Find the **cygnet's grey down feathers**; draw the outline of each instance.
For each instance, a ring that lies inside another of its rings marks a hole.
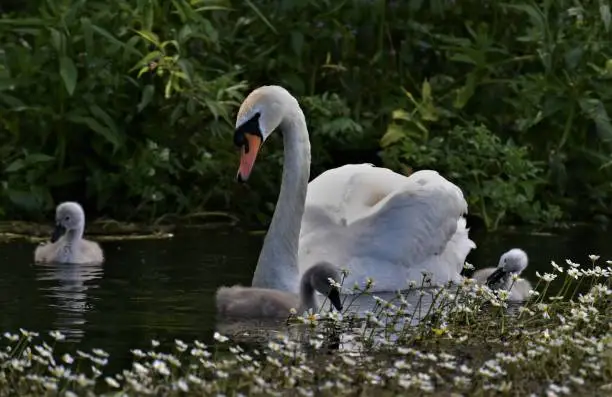
[[[511,301],[523,301],[527,300],[529,296],[529,292],[532,288],[531,284],[527,279],[520,278],[513,282],[513,276],[515,273],[518,277],[528,265],[528,257],[524,250],[515,248],[508,251],[502,255],[496,268],[491,267],[477,270],[472,277],[480,284],[485,284],[494,290],[499,289],[509,290],[510,294],[508,300]]]
[[[244,318],[280,318],[289,316],[291,308],[296,309],[300,314],[310,309],[317,310],[317,302],[315,296],[315,290],[326,296],[335,308],[341,312],[342,304],[340,300],[340,290],[335,286],[331,285],[328,279],[332,279],[337,283],[341,282],[338,270],[332,265],[328,263],[320,263],[308,269],[303,275],[300,281],[300,295],[279,290],[239,286],[221,287],[216,291],[216,305],[218,314],[225,317]]]
[[[104,260],[103,252],[98,243],[83,239],[83,235],[85,224],[85,214],[80,204],[73,202],[63,202],[56,208],[55,227],[49,243],[42,244],[35,248],[34,258],[36,262],[79,263],[102,263]]]

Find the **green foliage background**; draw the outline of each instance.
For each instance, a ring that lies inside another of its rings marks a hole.
[[[91,214],[125,220],[153,221],[164,215],[181,215],[213,210],[231,210],[246,218],[266,222],[279,189],[280,138],[266,145],[248,188],[234,182],[238,158],[231,137],[234,114],[247,91],[262,84],[281,84],[298,96],[307,114],[313,147],[313,177],[325,169],[348,162],[378,162],[401,172],[433,167],[461,186],[468,198],[471,213],[482,218],[489,229],[505,223],[549,224],[561,220],[605,220],[612,214],[612,127],[607,111],[612,100],[611,15],[608,1],[553,0],[495,2],[472,0],[358,0],[354,1],[298,0],[275,1],[263,0],[43,0],[28,2],[3,2],[0,23],[0,218],[47,220],[55,204],[66,199],[80,200]]]

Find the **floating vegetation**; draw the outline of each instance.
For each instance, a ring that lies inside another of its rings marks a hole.
[[[174,237],[173,232],[179,227],[189,229],[217,229],[237,226],[239,219],[232,214],[224,212],[212,212],[196,212],[185,215],[166,214],[154,221],[151,225],[138,223],[122,222],[110,219],[98,219],[88,224],[86,234],[99,241],[166,239]],[[44,242],[49,240],[53,227],[51,223],[46,224],[18,221],[1,221],[0,226],[0,242],[14,240],[26,240],[32,242]]]
[[[494,291],[467,278],[458,286],[424,290],[413,283],[409,288],[419,299],[411,304],[402,293],[389,300],[372,295],[375,303],[371,310],[356,316],[351,311],[352,296],[347,296],[344,314],[333,311],[290,316],[287,331],[302,329],[297,338],[282,334],[254,346],[238,343],[217,332],[211,346],[198,341],[189,343],[176,339],[170,349],[162,349],[159,341],[153,340],[147,349],[133,349],[131,367],[111,375],[105,368],[111,357],[100,349],[59,353],[57,347],[66,337],[55,330],[46,335],[22,330],[4,333],[0,345],[0,396],[56,395],[65,396],[110,395],[270,395],[274,396],[401,395],[514,395],[518,396],[607,395],[612,391],[611,260],[600,266],[598,256],[590,256],[591,263],[583,267],[569,260],[562,266],[552,262],[551,273],[541,274],[529,301],[516,307],[507,304],[508,291]],[[553,293],[550,284],[559,277],[562,281],[561,288]]]

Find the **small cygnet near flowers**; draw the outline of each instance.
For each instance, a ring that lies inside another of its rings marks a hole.
[[[496,268],[491,267],[478,270],[474,273],[473,277],[479,284],[485,284],[492,289],[499,289],[510,290],[510,295],[508,300],[514,302],[527,300],[529,296],[529,292],[532,288],[531,284],[527,279],[519,278],[514,282],[513,275],[519,276],[528,264],[528,255],[521,249],[515,248],[506,252],[502,255]]]

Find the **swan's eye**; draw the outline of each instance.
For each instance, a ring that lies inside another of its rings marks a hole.
[[[67,216],[63,219],[67,222],[70,220],[70,216]]]

